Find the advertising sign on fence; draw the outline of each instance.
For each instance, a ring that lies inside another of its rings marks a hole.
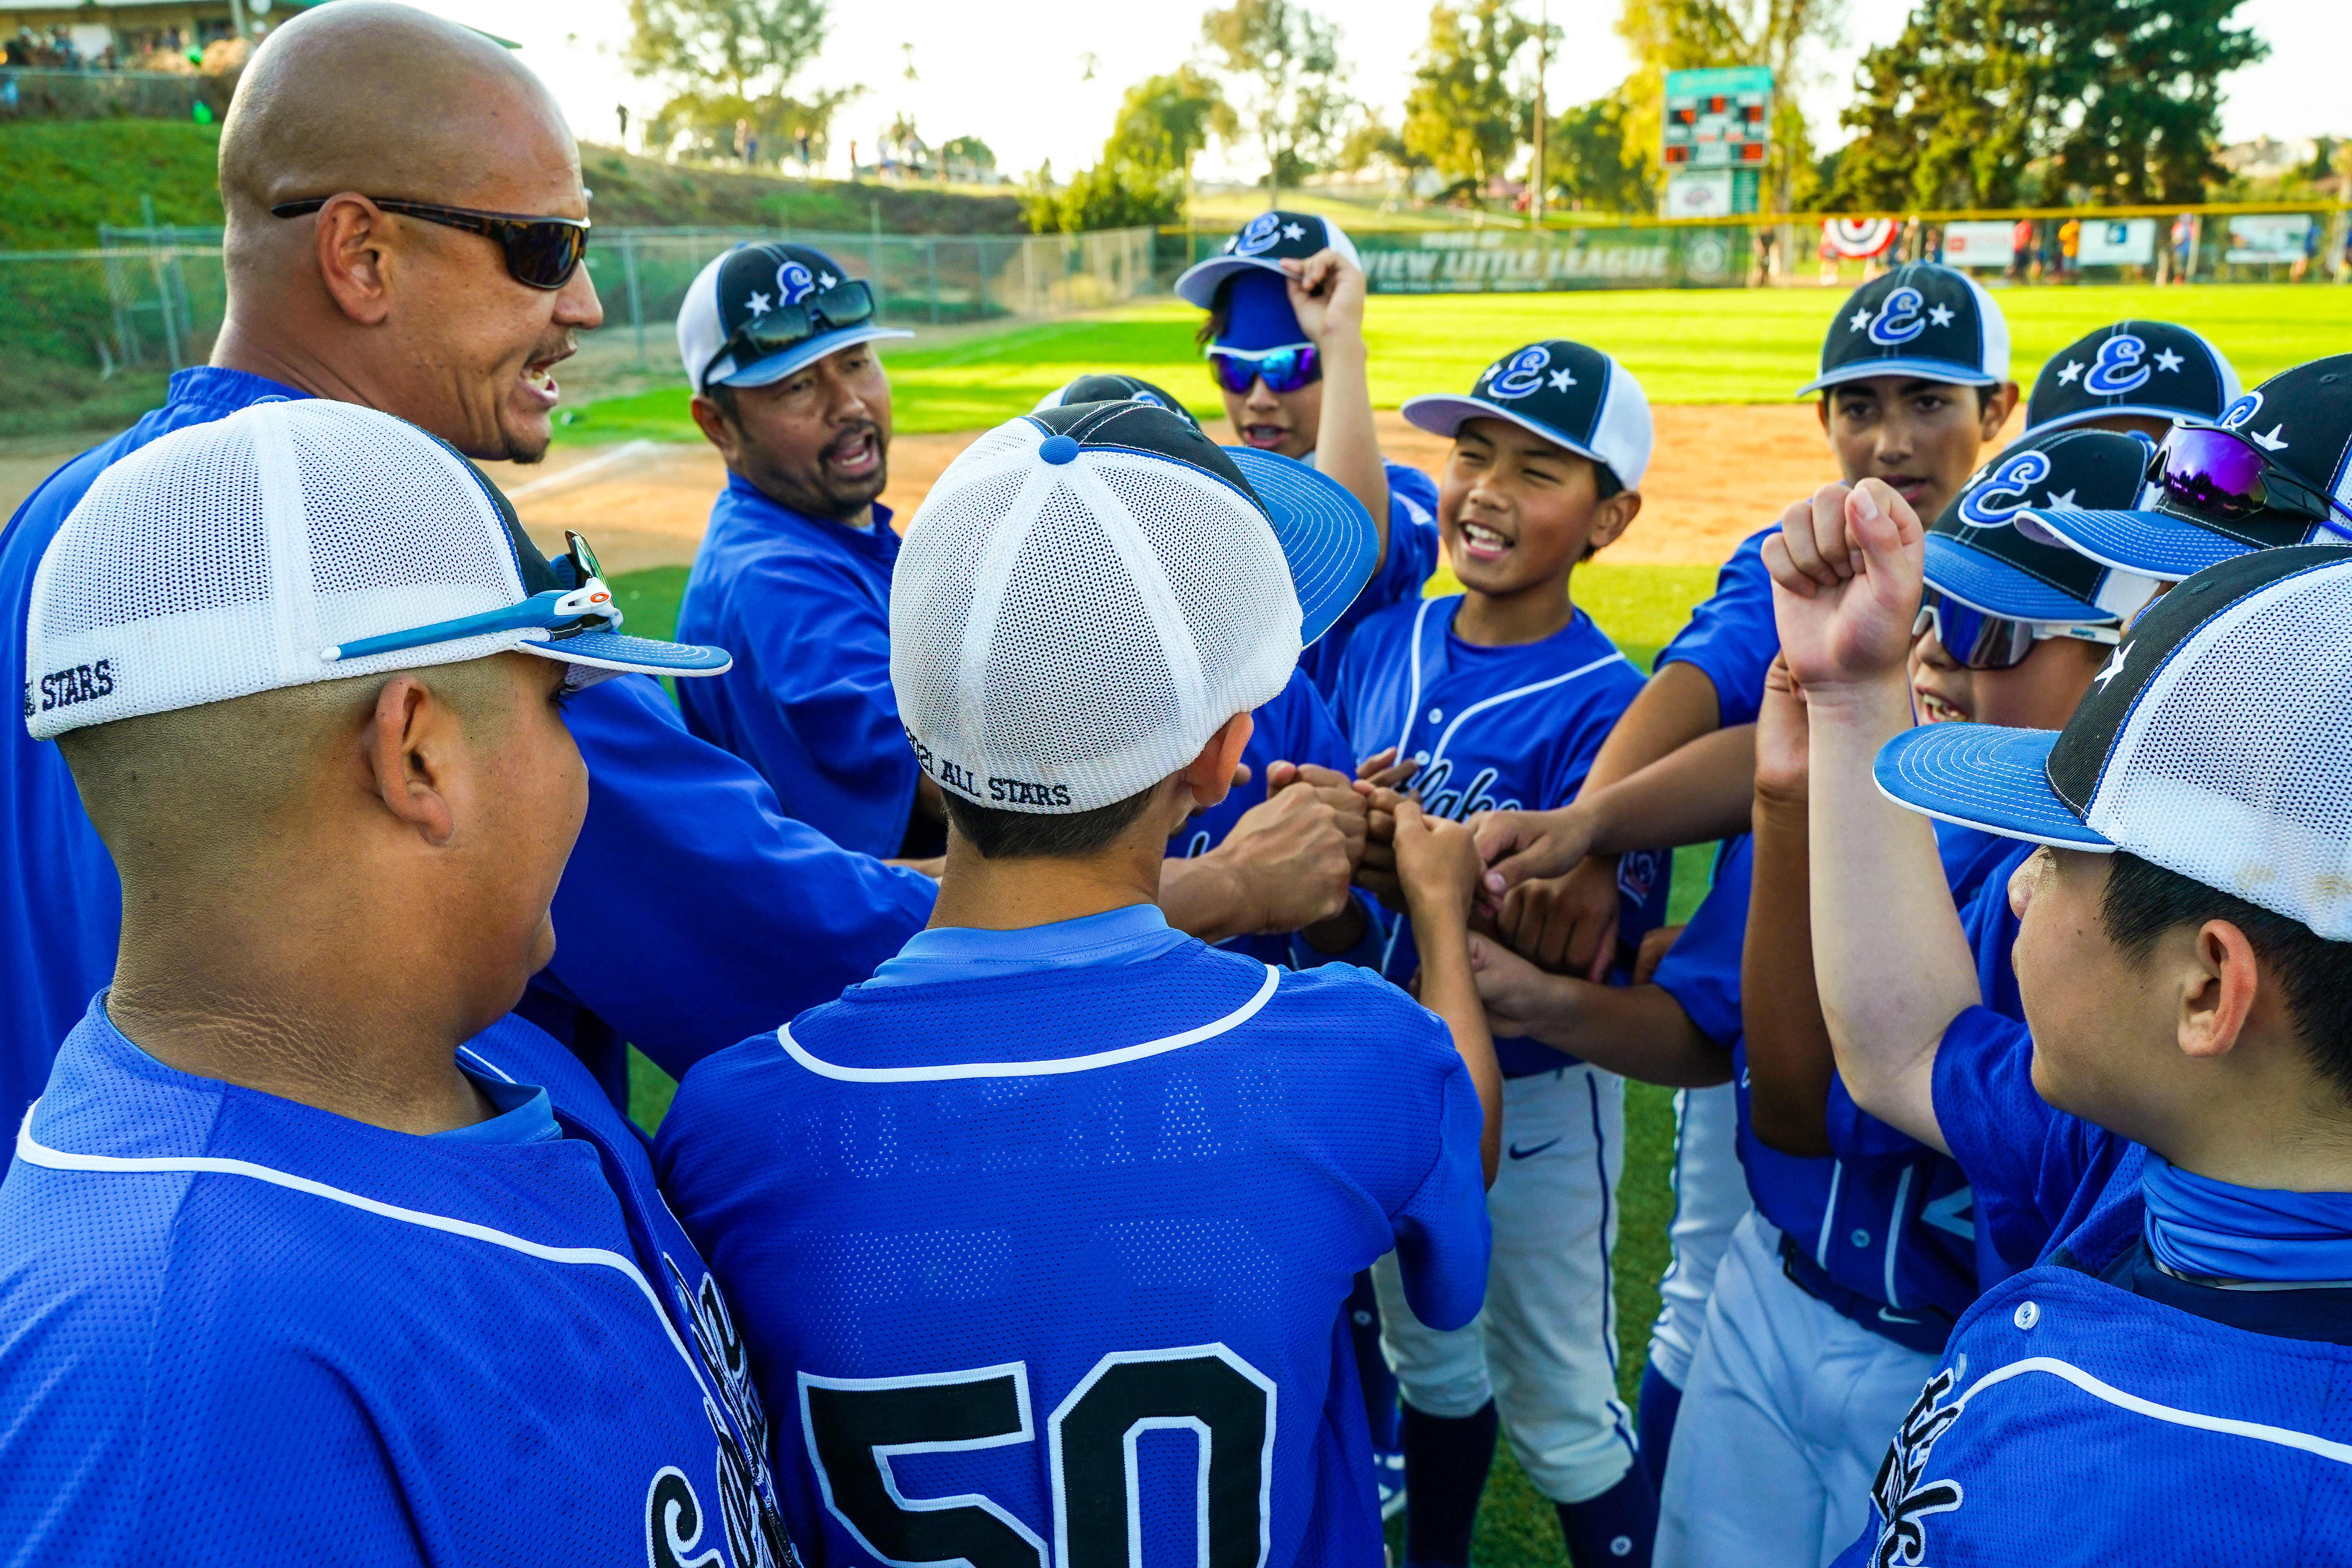
[[[1747,229],[1738,228],[1587,228],[1541,231],[1489,229],[1369,232],[1355,237],[1371,290],[1394,293],[1517,291],[1616,287],[1727,286],[1745,282]]]
[[[2314,222],[2309,213],[2234,216],[2228,219],[2229,244],[2223,259],[2232,264],[2291,263],[2303,258]]]
[[[1947,265],[1963,268],[2003,268],[2012,260],[2011,223],[2007,220],[1972,220],[1948,222],[1943,228],[1943,258]]]
[[[2084,220],[2080,230],[2079,262],[2083,265],[2149,265],[2154,258],[2156,222],[2153,218]]]

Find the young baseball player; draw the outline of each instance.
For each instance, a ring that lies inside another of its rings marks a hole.
[[[1421,996],[1444,1021],[1349,966],[1299,975],[1173,933],[1152,902],[1171,833],[1226,790],[1256,708],[1273,698],[1372,570],[1371,524],[1335,483],[1284,458],[1222,451],[1174,415],[1129,401],[1053,408],[999,427],[950,465],[913,521],[893,592],[893,676],[912,745],[950,799],[950,843],[936,921],[866,984],[689,1073],[661,1136],[664,1186],[732,1284],[747,1343],[772,1372],[785,1515],[819,1561],[1374,1562],[1381,1552],[1374,1486],[1340,1309],[1354,1273],[1393,1247],[1416,1308],[1437,1323],[1469,1321],[1483,1292],[1488,1242],[1481,1177],[1499,1157],[1499,1089],[1460,932],[1478,869],[1466,830],[1402,807],[1397,837],[1411,907],[1435,929]]]
[[[1440,525],[1464,595],[1389,606],[1360,625],[1341,664],[1334,706],[1363,768],[1409,777],[1423,810],[1449,820],[1521,803],[1538,808],[1570,799],[1608,730],[1639,687],[1639,675],[1569,596],[1575,564],[1617,539],[1636,515],[1652,434],[1640,385],[1603,353],[1559,339],[1515,349],[1481,374],[1468,396],[1416,396],[1403,406],[1408,420],[1454,440],[1441,488]],[[1588,1564],[1647,1554],[1655,1501],[1637,1465],[1631,1415],[1615,1395],[1609,1260],[1614,1239],[1613,1188],[1622,1156],[1622,1081],[1536,1041],[1503,1039],[1496,1048],[1504,1075],[1508,1160],[1490,1198],[1498,1253],[1481,1322],[1456,1331],[1414,1320],[1389,1267],[1378,1268],[1384,1346],[1403,1391],[1409,1562],[1463,1562],[1499,1424],[1537,1486],[1557,1503],[1572,1557]],[[1630,858],[1622,879],[1630,940],[1660,922],[1667,889],[1664,858]],[[1383,973],[1402,984],[1414,973],[1422,926],[1392,918],[1379,959]]]
[[[1273,210],[1258,215],[1229,238],[1220,255],[1191,267],[1174,285],[1180,297],[1210,313],[1199,334],[1234,430],[1241,444],[1311,463],[1341,483],[1364,504],[1379,529],[1381,552],[1375,575],[1330,635],[1307,650],[1307,668],[1318,690],[1329,697],[1348,640],[1360,621],[1389,605],[1415,598],[1437,564],[1436,489],[1426,474],[1381,458],[1373,421],[1362,328],[1368,285],[1351,239],[1334,223],[1308,214]]]
[[[792,1560],[775,1508],[766,1422],[722,1295],[656,1192],[646,1147],[566,1047],[509,1013],[555,946],[549,905],[585,810],[590,780],[561,713],[569,692],[623,669],[703,677],[726,668],[722,651],[625,637],[586,545],[551,565],[486,479],[447,447],[386,414],[307,399],[262,405],[157,439],[95,482],[47,547],[28,609],[26,727],[61,748],[126,889],[117,967],[63,1044],[0,1188],[0,1538],[23,1563],[653,1562],[771,1568]]]
[[[2193,330],[2169,322],[2126,320],[2092,330],[2047,361],[2035,379],[2026,403],[2025,435],[2030,437],[2059,429],[2086,426],[2143,435],[2151,441],[2160,440],[2177,418],[2211,424],[2242,395],[2237,373],[2220,350]]]
[[[1903,655],[1921,587],[1922,530],[1899,498],[1869,486],[1792,520],[1824,561],[1851,560],[1855,574],[1824,583],[1771,548],[1789,664],[1808,694],[1817,975],[1843,1074],[1858,1102],[1956,1156],[1988,1209],[2038,1215],[2053,1237],[2037,1265],[1990,1289],[1961,1323],[1889,1446],[1872,1489],[1874,1515],[1841,1563],[2018,1561],[2029,1555],[2181,1563],[2330,1559],[2352,1526],[2352,1430],[2337,1391],[2352,1364],[2345,1327],[2352,1190],[2344,1129],[2352,1062],[2352,906],[2342,868],[2352,858],[2340,804],[2352,561],[2341,549],[2294,547],[2250,553],[2193,575],[2136,622],[2062,733],[1911,723]],[[1935,878],[1927,832],[1918,811],[2043,845],[2011,883],[2024,1022],[1984,1009],[1967,944]]]

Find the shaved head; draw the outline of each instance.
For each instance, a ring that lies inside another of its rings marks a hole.
[[[244,72],[224,127],[219,155],[229,308],[212,360],[324,396],[375,407],[412,421],[474,457],[534,462],[547,448],[559,392],[551,372],[603,318],[592,279],[582,266],[559,289],[539,289],[512,276],[499,238],[378,206],[388,200],[526,218],[587,218],[576,144],[550,92],[513,53],[469,28],[386,0],[340,0],[299,15],[270,34]],[[324,203],[317,212],[279,218],[270,209],[292,202]]]

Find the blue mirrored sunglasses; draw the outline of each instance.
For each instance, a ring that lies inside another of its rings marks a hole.
[[[322,650],[321,658],[333,663],[503,632],[543,628],[554,642],[588,631],[616,632],[624,620],[592,548],[582,535],[567,531],[567,552],[574,587],[543,591],[510,606],[361,639]]]
[[[2116,627],[2044,623],[1996,616],[1958,601],[1931,587],[1926,590],[1915,624],[1914,637],[1932,630],[1946,652],[1965,668],[1976,670],[2011,669],[2024,661],[2036,642],[2063,637],[2112,646],[2120,641],[2120,632]]]
[[[1322,374],[1318,352],[1314,344],[1295,344],[1265,351],[1249,351],[1213,346],[1207,352],[1213,378],[1223,390],[1237,395],[1246,394],[1254,381],[1263,379],[1269,392],[1279,394],[1294,393],[1319,380]]]

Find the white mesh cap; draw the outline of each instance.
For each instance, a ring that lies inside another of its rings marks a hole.
[[[1313,510],[1339,487],[1286,458],[1244,469],[1178,414],[1131,400],[1068,405],[1013,421],[982,437],[943,473],[913,519],[895,569],[890,605],[892,679],[901,719],[924,772],[943,788],[988,807],[1045,814],[1078,813],[1127,800],[1188,765],[1223,723],[1271,700],[1285,687],[1306,640],[1321,632],[1367,580],[1378,545],[1360,505]]]
[[[2352,757],[2352,563],[2341,548],[2297,546],[2245,554],[2189,577],[2136,622],[2063,731],[2056,733],[1960,724],[1931,725],[1901,735],[1882,751],[1875,770],[1880,787],[1899,804],[2010,837],[2095,852],[2120,849],[2303,923],[2328,941],[2352,941],[2352,794],[2344,784]]]
[[[394,416],[342,403],[305,400],[268,402],[162,437],[103,471],[51,540],[35,574],[28,610],[24,707],[28,732],[43,740],[73,729],[319,681],[467,660],[517,648],[590,669],[714,673],[728,667],[724,653],[614,635],[619,617],[602,582],[562,580],[520,527],[503,496],[454,449]]]

